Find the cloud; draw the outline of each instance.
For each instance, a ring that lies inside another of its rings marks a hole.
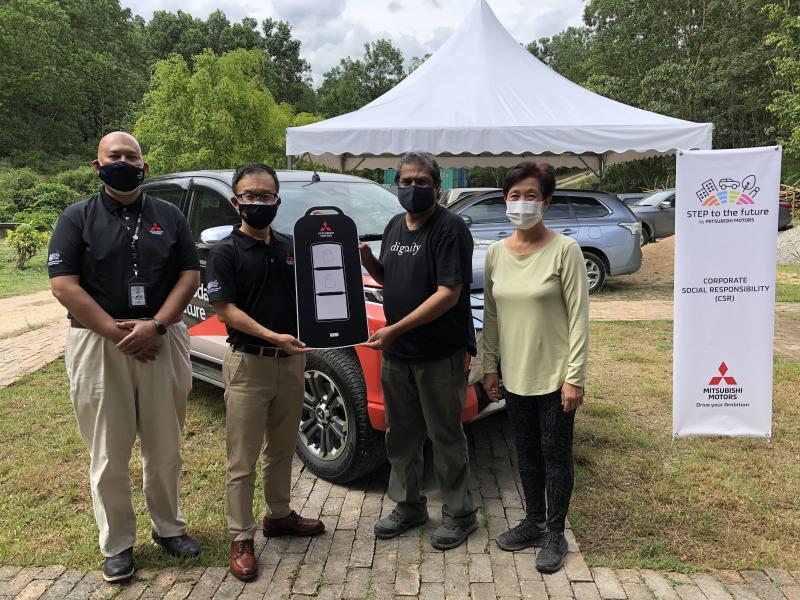
[[[393,14],[399,12],[404,8],[402,4],[401,3],[394,0],[387,5],[387,9]]]
[[[433,7],[438,9],[442,8],[442,1],[440,0],[424,0],[425,4],[427,4]]]

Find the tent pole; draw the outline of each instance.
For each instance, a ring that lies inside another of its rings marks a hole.
[[[290,155],[288,155],[286,156],[287,162],[287,170],[291,171],[292,169],[292,158],[294,158]]]

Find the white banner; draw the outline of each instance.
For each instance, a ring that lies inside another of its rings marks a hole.
[[[764,148],[679,152],[677,157],[675,227],[675,295],[673,375],[673,436],[710,435],[771,437],[773,352],[778,204],[782,152],[778,145]]]

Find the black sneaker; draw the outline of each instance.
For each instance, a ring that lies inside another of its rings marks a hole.
[[[398,536],[409,529],[413,527],[424,525],[428,520],[428,516],[427,512],[420,516],[415,518],[404,515],[401,511],[395,508],[390,515],[376,522],[374,528],[374,532],[377,538],[384,539],[390,539]]]
[[[112,557],[106,557],[103,564],[102,573],[103,579],[108,582],[121,582],[130,578],[134,573],[135,569],[133,561],[133,548],[131,547]]]
[[[533,546],[540,547],[544,544],[546,537],[546,530],[536,523],[525,518],[515,527],[499,535],[496,539],[496,543],[502,550],[509,551],[518,551]]]
[[[564,563],[568,549],[568,544],[562,532],[546,531],[544,542],[536,560],[536,566],[537,570],[543,573],[553,573],[561,569]]]
[[[168,554],[178,558],[192,558],[201,555],[201,550],[199,546],[192,538],[185,534],[180,536],[170,537],[159,537],[154,530],[151,530],[151,535],[154,543],[162,546]]]
[[[459,546],[466,540],[468,536],[478,528],[478,523],[476,518],[467,523],[444,523],[435,530],[431,536],[431,545],[435,548],[441,550],[447,550],[455,548]]]

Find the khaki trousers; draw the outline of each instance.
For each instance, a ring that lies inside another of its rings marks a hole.
[[[182,464],[180,446],[188,393],[191,387],[191,367],[189,359],[189,336],[184,323],[169,326],[159,353],[154,361],[142,363],[122,353],[111,341],[88,329],[70,328],[67,337],[65,359],[70,385],[70,393],[80,433],[90,456],[90,479],[94,512],[99,531],[99,546],[104,556],[113,556],[134,545],[136,533],[136,517],[132,503],[129,464],[136,436],[140,439],[143,470],[143,490],[153,529],[160,537],[182,536],[186,530],[185,520],[179,506],[179,478]]]
[[[303,405],[305,356],[301,355],[280,358],[259,356],[235,351],[229,348],[224,359],[223,368],[225,387],[227,453],[226,488],[226,505],[229,534],[232,541],[254,539],[258,526],[253,515],[253,504],[257,461],[261,454],[263,487],[267,517],[282,518],[290,513],[291,468]]]

